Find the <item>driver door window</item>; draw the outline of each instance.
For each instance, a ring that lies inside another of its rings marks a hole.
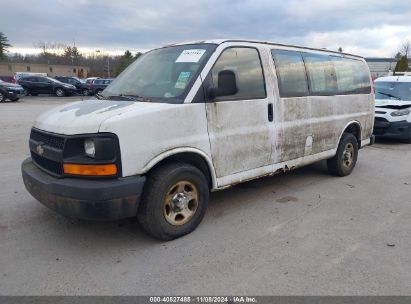
[[[227,48],[219,58],[211,71],[211,80],[214,87],[217,87],[218,79],[218,73],[223,70],[230,70],[235,73],[238,92],[233,95],[215,98],[216,101],[225,100],[252,99],[262,99],[266,97],[266,94],[262,67],[258,51],[254,48],[243,47]]]

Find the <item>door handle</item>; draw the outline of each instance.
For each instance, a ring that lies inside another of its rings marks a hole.
[[[268,105],[268,119],[271,123],[273,120],[273,105],[274,104],[270,103]]]

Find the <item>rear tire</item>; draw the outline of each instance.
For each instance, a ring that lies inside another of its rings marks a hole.
[[[30,93],[31,96],[38,96],[38,93]]]
[[[60,88],[57,88],[55,91],[55,95],[58,97],[63,97],[65,96],[65,92],[64,89]]]
[[[16,99],[11,99],[11,101],[16,102],[20,99],[18,98],[14,98]]]
[[[358,143],[357,139],[353,134],[349,133],[344,133],[340,141],[337,151],[336,155],[332,158],[327,160],[327,165],[329,173],[333,175],[342,177],[351,174],[356,164],[358,156]]]
[[[195,167],[187,164],[172,162],[155,169],[148,175],[138,213],[137,217],[140,224],[147,234],[157,239],[164,241],[169,241],[187,234],[191,232],[199,225],[205,214],[209,197],[209,191],[207,179],[201,171]]]
[[[85,96],[89,96],[90,93],[88,89],[83,89],[82,91],[82,95]]]

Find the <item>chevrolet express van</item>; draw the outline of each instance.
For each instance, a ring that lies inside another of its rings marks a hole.
[[[22,163],[22,174],[26,188],[41,203],[66,216],[85,219],[111,220],[136,216],[144,230],[152,236],[161,240],[169,240],[188,234],[196,228],[204,216],[211,191],[220,190],[245,181],[286,171],[321,160],[327,159],[329,171],[334,175],[345,176],[351,173],[356,163],[359,149],[371,143],[374,118],[374,101],[369,70],[363,58],[357,56],[316,49],[263,42],[232,40],[210,40],[168,46],[147,52],[123,72],[97,97],[102,100],[92,100],[63,105],[40,116],[32,127],[29,143],[31,156]]]
[[[407,143],[411,143],[411,76],[389,76],[385,77],[381,77],[375,80],[375,102],[376,106],[375,111],[375,115],[374,134],[377,138],[382,137],[401,140]]]

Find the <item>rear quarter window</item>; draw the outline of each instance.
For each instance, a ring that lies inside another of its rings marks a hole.
[[[335,68],[337,80],[337,90],[338,94],[359,94],[364,93],[368,94],[371,93],[371,87],[368,69],[368,66],[362,61],[348,58],[336,57],[332,57],[332,62]]]

